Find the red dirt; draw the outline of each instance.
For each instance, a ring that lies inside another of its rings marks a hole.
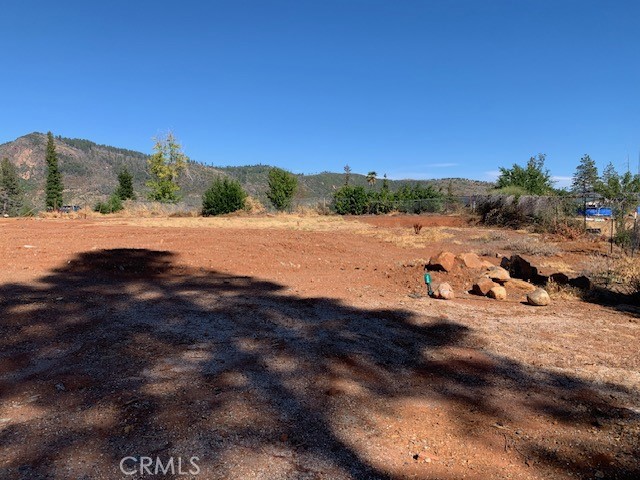
[[[453,282],[458,298],[447,302],[423,297],[422,261],[445,247],[455,253],[468,251],[477,227],[456,231],[455,244],[449,238],[423,248],[398,246],[383,239],[346,230],[308,231],[279,228],[252,228],[248,217],[247,228],[180,228],[122,224],[120,220],[0,220],[0,478],[132,478],[121,473],[118,464],[126,456],[198,458],[199,478],[526,478],[636,478],[640,477],[640,373],[638,316],[575,300],[556,300],[548,307],[536,308],[522,305],[523,293],[513,291],[505,303],[463,293],[474,275],[462,269],[433,277]],[[414,225],[413,217],[367,217],[362,222],[390,229]]]

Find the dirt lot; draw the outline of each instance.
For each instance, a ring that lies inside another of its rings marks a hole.
[[[0,479],[164,478],[142,474],[136,459],[123,463],[127,476],[118,467],[123,456],[182,460],[182,476],[176,467],[166,478],[362,479],[371,478],[640,478],[640,328],[638,315],[564,295],[556,297],[548,308],[523,305],[524,292],[512,291],[503,303],[465,293],[476,273],[462,270],[433,277],[452,282],[458,298],[448,301],[425,298],[421,269],[428,257],[444,248],[455,253],[476,251],[495,264],[516,242],[554,247],[539,261],[579,271],[606,246],[591,242],[556,243],[520,232],[492,231],[470,226],[465,219],[422,218],[420,236],[413,233],[415,217],[343,218],[280,216],[275,217],[206,219],[198,218],[0,220]],[[198,475],[188,460],[197,456]]]

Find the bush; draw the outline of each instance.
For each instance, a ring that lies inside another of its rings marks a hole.
[[[103,214],[108,214],[117,212],[123,210],[124,207],[121,198],[115,193],[113,193],[106,202],[100,202],[96,204],[93,211]]]
[[[354,215],[360,215],[367,213],[369,204],[369,196],[363,186],[354,186],[346,185],[338,189],[334,194],[333,203],[333,207],[336,212],[341,215],[351,214]]]
[[[217,178],[210,187],[204,194],[202,198],[203,203],[202,216],[212,216],[230,213],[244,209],[247,195],[242,188],[239,182],[225,177],[226,178]]]
[[[267,197],[278,211],[290,210],[293,197],[297,189],[297,178],[292,174],[280,168],[273,168],[269,171],[268,178],[269,191],[267,193]]]

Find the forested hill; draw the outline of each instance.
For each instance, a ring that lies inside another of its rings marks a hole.
[[[56,137],[56,146],[65,189],[64,198],[66,203],[90,204],[110,194],[116,186],[118,173],[124,166],[133,174],[135,190],[144,198],[145,184],[148,179],[146,154],[134,151],[95,143],[88,140]],[[235,167],[214,167],[190,160],[186,172],[180,181],[184,200],[189,205],[199,205],[201,194],[216,176],[225,175],[238,179],[249,194],[264,200],[270,166],[258,165]],[[41,203],[44,191],[46,134],[32,133],[0,146],[0,158],[7,158],[16,165],[28,196],[34,204]],[[330,198],[335,189],[344,184],[344,174],[324,172],[310,175],[299,175],[300,199]],[[455,178],[418,181],[424,185],[431,185],[444,191],[450,190],[457,195],[483,194],[493,185],[487,182]],[[368,186],[365,175],[351,173],[351,184]],[[394,190],[407,183],[417,183],[412,180],[389,180],[389,187]],[[375,188],[379,188],[383,179],[379,178]]]

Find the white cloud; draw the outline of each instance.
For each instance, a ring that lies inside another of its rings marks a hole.
[[[484,174],[485,178],[491,181],[495,181],[499,177],[501,172],[498,170],[493,170],[491,171],[485,171]]]
[[[553,176],[552,179],[555,183],[555,187],[560,188],[562,188],[570,186],[572,182],[573,178],[572,176]]]
[[[429,167],[440,168],[454,167],[460,165],[457,163],[434,163],[432,164],[428,164]]]

